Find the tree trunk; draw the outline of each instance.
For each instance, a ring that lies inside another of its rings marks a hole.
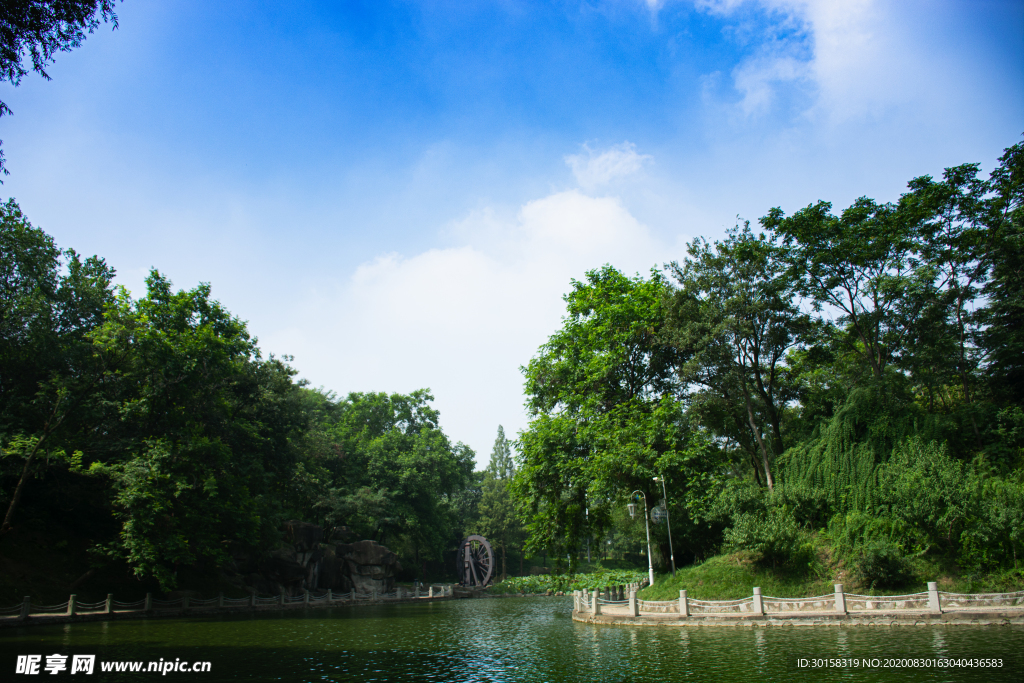
[[[757,426],[749,397],[745,395],[745,399],[750,427],[757,441],[761,453],[767,487],[770,491],[773,490],[774,480],[771,472],[765,443]]]
[[[766,446],[759,430],[757,426],[749,393],[746,381],[741,372],[738,372],[750,426],[761,452],[762,459],[766,483],[769,491],[773,491],[774,481],[770,468]],[[741,363],[738,368],[744,368]]]
[[[66,399],[66,390],[58,390],[53,410],[43,427],[42,435],[36,443],[26,461],[3,522],[0,526],[0,535],[8,533],[11,529],[11,523],[13,515],[21,496],[30,471],[30,466],[40,447],[52,433],[56,431],[70,412],[74,409],[77,400],[72,402],[63,413],[58,414],[61,405]],[[98,375],[87,386],[83,394],[98,382]]]
[[[5,534],[11,530],[11,523],[13,515],[21,496],[30,471],[31,464],[35,456],[44,440],[46,435],[44,434],[36,443],[26,460],[11,501],[0,529],[0,533]]]

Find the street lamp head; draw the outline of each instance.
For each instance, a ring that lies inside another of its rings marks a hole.
[[[659,480],[659,478],[654,476],[653,481],[658,482]]]
[[[635,518],[636,512],[636,504],[632,502],[626,505],[630,516],[631,518]]]

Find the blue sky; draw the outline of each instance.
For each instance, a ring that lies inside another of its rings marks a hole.
[[[569,281],[606,262],[635,273],[683,256],[685,243],[700,234],[715,239],[740,216],[755,220],[774,205],[790,212],[822,198],[843,207],[860,195],[894,200],[910,178],[969,161],[986,168],[1024,132],[1024,1],[691,0],[266,2],[128,2],[119,6],[120,29],[100,28],[80,49],[59,56],[48,82],[34,76],[0,92],[15,114],[0,121],[10,174],[1,188],[64,247],[102,255],[119,271],[119,281],[138,295],[148,268],[157,267],[182,288],[209,281],[217,298],[248,323],[267,353],[292,354],[303,378],[338,392],[433,390],[448,435],[471,445],[485,464],[499,423],[512,433],[526,426],[519,369],[558,326]]]

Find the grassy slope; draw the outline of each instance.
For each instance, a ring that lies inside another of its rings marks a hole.
[[[835,583],[843,583],[845,591],[872,595],[901,594],[926,590],[926,581],[937,581],[941,590],[956,592],[995,592],[1019,590],[1024,586],[1024,570],[1013,570],[987,575],[961,574],[955,568],[933,560],[920,559],[913,562],[913,578],[906,584],[884,589],[859,584],[840,563],[832,563],[828,555],[821,551],[815,560],[800,568],[784,567],[765,567],[758,563],[756,556],[749,551],[715,556],[700,564],[679,569],[674,577],[669,574],[657,575],[655,585],[640,592],[639,597],[650,600],[670,600],[678,598],[679,590],[687,589],[688,597],[706,600],[728,600],[749,597],[754,586],[759,586],[763,595],[778,597],[808,597],[833,593]]]
[[[779,597],[799,597],[825,594],[833,591],[833,585],[829,580],[790,571],[759,567],[749,552],[715,556],[700,564],[679,569],[674,577],[670,574],[657,576],[655,585],[640,592],[640,598],[651,600],[669,600],[678,598],[679,590],[686,589],[690,598],[708,600],[726,600],[743,598],[752,595],[752,586],[760,586],[762,594]]]

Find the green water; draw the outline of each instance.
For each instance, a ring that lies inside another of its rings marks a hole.
[[[847,680],[852,681],[1024,681],[1024,627],[780,628],[642,628],[577,624],[570,619],[571,599],[524,598],[365,606],[225,617],[109,621],[0,630],[0,681],[38,680],[132,681],[166,679],[204,681],[582,681],[740,680],[777,681]],[[939,657],[1002,658],[1002,669],[800,670],[796,665],[797,657],[918,658]],[[91,676],[64,673],[15,676],[17,654],[97,654],[96,673]],[[210,673],[101,673],[99,662],[115,660],[159,661],[211,661]]]

